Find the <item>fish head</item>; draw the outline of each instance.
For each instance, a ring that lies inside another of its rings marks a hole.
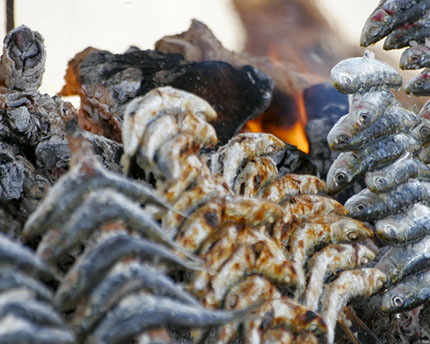
[[[358,157],[350,152],[346,152],[339,155],[330,168],[327,175],[326,185],[326,189],[328,194],[335,194],[343,189],[353,182],[360,174],[360,165],[361,161]]]
[[[333,127],[328,134],[327,139],[329,146],[332,150],[342,150],[347,147],[351,139],[351,135],[353,132],[353,127],[351,123],[349,115],[348,114],[341,117],[338,121]]]
[[[383,294],[381,302],[381,310],[386,313],[391,313],[405,311],[409,309],[414,308],[413,299],[409,285],[404,284],[400,283],[394,287],[388,290]]]
[[[419,69],[425,61],[426,57],[426,55],[419,45],[418,47],[413,47],[409,48],[402,53],[399,64],[401,69]]]
[[[360,46],[366,47],[378,41],[382,38],[386,36],[390,31],[390,25],[392,21],[392,16],[385,10],[381,8],[377,8],[367,20],[363,28],[360,39]]]
[[[347,217],[342,217],[330,224],[331,233],[336,242],[353,242],[361,240],[373,236],[373,230],[368,227],[360,221]]]
[[[419,74],[411,79],[407,81],[403,89],[405,93],[418,96],[426,96],[430,95],[430,69],[426,68]]]
[[[395,181],[390,174],[385,173],[378,171],[374,172],[370,172],[366,174],[365,181],[366,186],[373,192],[381,192],[390,188],[394,186],[395,185]]]
[[[191,95],[190,99],[184,103],[184,106],[185,110],[190,112],[197,116],[199,118],[203,120],[208,121],[215,120],[218,116],[216,112],[208,102],[197,96],[193,95]]]
[[[364,190],[348,199],[345,204],[345,206],[348,211],[350,216],[359,219],[364,219],[368,220],[371,216],[372,217],[378,216],[381,211],[374,205],[376,205],[382,202],[378,194],[372,193],[369,189],[364,189]]]
[[[388,279],[386,274],[380,270],[375,268],[370,268],[368,269],[362,269],[366,272],[368,282],[372,289],[372,294],[376,292],[382,288],[386,283]]]
[[[402,227],[395,219],[391,218],[386,218],[379,221],[375,224],[375,229],[376,235],[382,242],[386,243],[390,243],[395,242],[399,244],[406,242],[407,238],[407,234]]]
[[[361,265],[365,265],[374,260],[376,256],[376,254],[370,249],[363,245],[357,245],[357,250],[356,252],[357,256],[357,260],[360,264]]]
[[[285,147],[285,143],[274,135],[266,133],[258,133],[256,137],[257,137],[256,146],[257,151],[263,152],[260,154],[262,155],[270,155],[275,153],[279,151]]]
[[[414,128],[412,132],[415,137],[419,139],[422,144],[425,144],[430,142],[430,120],[426,119],[422,119],[422,121],[418,126]]]

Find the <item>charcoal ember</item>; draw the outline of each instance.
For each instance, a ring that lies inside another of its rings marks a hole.
[[[126,106],[131,99],[144,94],[156,87],[169,85],[196,94],[210,103],[218,113],[218,118],[211,123],[215,128],[221,144],[226,143],[248,120],[257,116],[265,110],[270,103],[273,87],[273,82],[269,77],[251,66],[236,68],[225,62],[213,61],[189,63],[181,56],[177,54],[166,54],[155,51],[142,51],[138,50],[123,54],[112,54],[108,52],[97,52],[90,55],[79,64],[79,76],[81,103],[81,108],[78,115],[79,126],[96,134],[100,134],[120,142],[122,117]]]
[[[307,174],[316,175],[318,170],[316,166],[310,157],[306,154],[292,145],[286,143],[284,148],[270,157],[275,161],[278,171],[278,175],[281,177],[287,174]]]
[[[32,30],[25,25],[21,25],[7,34],[4,40],[3,51],[0,64],[0,78],[9,89],[24,90],[36,90],[41,86],[42,78],[45,68],[46,54],[45,48],[43,43],[44,39],[38,32]]]
[[[15,199],[19,199],[23,191],[24,177],[24,168],[23,164],[16,159],[13,153],[9,150],[5,149],[0,149],[0,201],[9,201]]]

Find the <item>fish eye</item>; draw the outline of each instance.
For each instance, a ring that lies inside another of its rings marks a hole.
[[[362,112],[364,113],[360,113],[359,118],[360,123],[363,124],[367,123],[370,119],[370,117],[368,113],[366,112]]]
[[[369,261],[370,260],[366,257],[361,257],[360,262],[361,265],[367,264]]]
[[[358,235],[356,231],[352,231],[348,233],[347,232],[347,236],[348,240],[351,240],[352,241],[357,239],[358,237]]]
[[[337,138],[337,142],[342,144],[343,142],[343,144],[348,143],[350,138],[346,135],[341,135]]]
[[[266,154],[272,154],[275,150],[274,146],[272,145],[270,145],[266,147],[265,150]]]
[[[393,306],[397,307],[398,308],[402,306],[403,306],[404,301],[403,300],[400,296],[395,296],[392,298],[392,302]]]
[[[340,172],[336,174],[335,179],[338,184],[342,184],[346,182],[347,182],[347,176],[344,172]]]
[[[376,282],[376,286],[379,288],[380,288],[385,284],[385,280],[382,278],[378,278]]]
[[[376,183],[380,186],[383,187],[387,185],[386,179],[382,177],[379,177],[375,178]]]
[[[422,140],[427,139],[430,134],[430,128],[426,126],[424,126],[420,128],[419,133]]]
[[[371,37],[375,37],[379,34],[380,30],[378,26],[372,26],[369,30],[369,34]]]
[[[412,63],[418,63],[419,61],[419,57],[416,55],[411,55],[410,60]]]
[[[416,81],[415,83],[415,87],[418,88],[423,88],[424,84],[422,81]]]
[[[314,332],[318,330],[318,326],[317,324],[314,324],[310,325],[308,329],[310,332]]]
[[[366,210],[366,205],[362,203],[358,203],[357,205],[356,203],[355,209],[360,212]]]

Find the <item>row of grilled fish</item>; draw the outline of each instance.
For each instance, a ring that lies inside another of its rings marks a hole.
[[[430,2],[425,0],[382,0],[367,20],[362,31],[361,38],[361,45],[366,47],[386,37],[383,47],[387,50],[408,47],[402,54],[400,61],[400,68],[405,69],[416,69],[425,68],[422,72],[407,82],[404,87],[404,91],[409,94],[420,96],[426,96],[430,95],[429,69],[430,65],[430,50],[429,46],[430,32]]]
[[[382,243],[392,246],[373,266],[386,274],[387,280],[381,306],[384,311],[395,312],[407,310],[424,303],[427,299],[423,286],[427,277],[429,265],[428,254],[430,235],[430,170],[426,151],[429,141],[429,115],[427,102],[418,114],[403,109],[388,89],[395,86],[392,81],[395,70],[379,61],[370,68],[362,67],[370,63],[369,56],[342,61],[332,69],[332,77],[336,86],[341,92],[350,93],[350,112],[339,120],[328,135],[328,141],[331,148],[342,152],[333,164],[328,174],[327,186],[330,193],[336,193],[359,178],[365,176],[366,189],[349,199],[345,204],[351,216],[374,224],[376,234]],[[351,82],[347,81],[345,75],[351,80],[358,80],[355,88],[351,88]],[[375,84],[375,73],[380,75],[379,83]],[[356,141],[359,145],[349,144]]]
[[[159,88],[132,102],[125,113],[124,128],[125,156],[123,160],[126,169],[133,156],[145,172],[155,177],[157,191],[171,203],[171,208],[160,212],[158,206],[151,209],[169,235],[181,247],[195,253],[205,262],[207,270],[193,272],[187,289],[200,298],[207,308],[239,308],[267,298],[268,292],[257,293],[260,284],[272,290],[271,296],[255,313],[260,319],[245,321],[245,342],[256,343],[275,335],[293,338],[305,331],[320,335],[328,331],[329,342],[334,341],[334,329],[339,313],[351,297],[370,295],[381,287],[386,277],[377,270],[356,269],[362,264],[366,264],[374,258],[374,253],[362,245],[344,245],[371,236],[373,232],[361,223],[345,216],[347,210],[332,199],[320,195],[324,190],[324,183],[314,176],[285,175],[279,177],[275,163],[269,156],[282,149],[284,144],[275,137],[265,134],[239,134],[214,153],[206,155],[200,154],[200,148],[211,148],[216,142],[211,131],[203,125],[211,113],[208,105],[197,97],[188,105],[191,95],[169,88]],[[157,123],[165,121],[164,117],[175,117],[170,122],[179,123],[178,119],[196,113],[197,109],[202,122],[200,131],[179,124],[168,137],[159,134]],[[237,335],[238,323],[224,326],[215,334],[207,335],[219,343],[228,342]],[[157,113],[142,104],[162,103],[163,111]],[[332,284],[325,284],[326,278],[347,269]],[[276,285],[291,291],[286,295],[281,297]],[[277,309],[270,322],[262,321]],[[274,332],[274,328],[281,325],[287,329]],[[241,302],[228,303],[233,296]],[[331,264],[329,258],[334,256],[337,262]],[[131,142],[132,151],[127,148],[127,141]],[[316,262],[311,268],[310,257]],[[312,277],[312,285],[306,281]],[[307,313],[307,318],[298,315]],[[200,332],[195,338],[203,336]],[[329,303],[334,298],[337,302]]]

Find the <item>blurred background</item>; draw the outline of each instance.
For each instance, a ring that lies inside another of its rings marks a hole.
[[[198,19],[207,25],[226,48],[241,52],[246,45],[247,32],[232,0],[91,0],[15,0],[15,25],[25,24],[40,32],[45,39],[48,55],[45,76],[41,91],[51,94],[58,92],[63,84],[63,78],[67,62],[78,52],[90,45],[116,53],[124,52],[130,45],[135,45],[142,49],[152,49],[156,41],[166,35],[176,34],[186,30],[189,26],[192,18]],[[361,28],[366,18],[376,6],[376,0],[316,0],[311,2],[319,9],[330,25],[345,43],[358,47]],[[5,14],[0,19],[1,37],[5,36]],[[253,6],[259,3],[267,3],[271,1],[247,0],[248,5]],[[5,12],[6,0],[0,0],[0,6]],[[397,57],[392,59],[398,61]]]

